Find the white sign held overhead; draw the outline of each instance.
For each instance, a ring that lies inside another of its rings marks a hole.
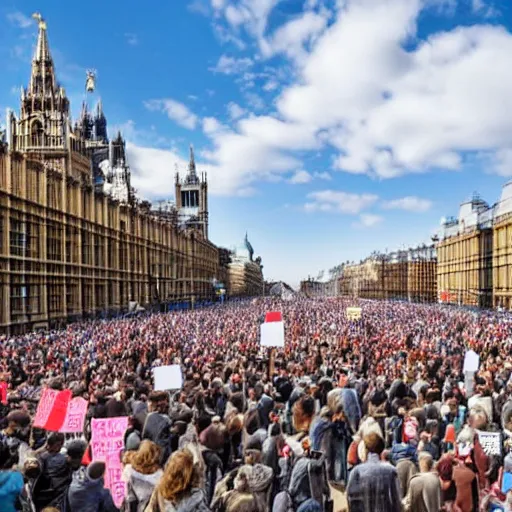
[[[183,378],[180,365],[176,364],[173,365],[156,367],[153,369],[154,377],[154,390],[157,391],[181,389],[183,384]]]
[[[469,350],[465,355],[464,361],[463,372],[477,372],[479,368],[479,356],[473,350]]]
[[[260,332],[261,339],[260,342],[261,346],[266,347],[284,347],[284,322],[267,322],[262,324],[261,323]]]

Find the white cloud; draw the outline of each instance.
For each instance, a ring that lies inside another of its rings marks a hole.
[[[267,92],[273,91],[277,89],[279,86],[279,82],[273,79],[269,80],[263,85],[263,90]]]
[[[505,148],[498,151],[489,158],[489,167],[490,172],[504,177],[508,177],[512,176],[512,148]]]
[[[332,176],[327,172],[326,171],[322,172],[315,172],[313,175],[315,179],[318,179],[327,181],[331,181],[332,180]]]
[[[300,171],[296,171],[294,175],[289,179],[289,183],[294,184],[305,184],[310,182],[313,178],[310,173],[304,170],[298,170]]]
[[[218,73],[229,75],[239,74],[242,73],[248,69],[253,65],[253,60],[247,57],[243,58],[239,58],[231,57],[226,55],[222,55],[219,59],[215,67],[210,68],[211,71]]]
[[[166,113],[168,117],[179,125],[190,130],[195,128],[198,121],[197,116],[192,112],[184,104],[172,99],[160,99],[156,100],[151,100],[144,103],[147,109],[154,111],[158,111]]]
[[[404,41],[415,36],[415,24],[423,4],[416,0],[364,0],[349,2],[336,21],[319,39],[301,70],[298,84],[286,89],[278,100],[278,111],[285,120],[309,124],[327,131],[329,143],[341,151],[335,166],[348,172],[368,174],[384,178],[396,177],[411,172],[424,172],[434,168],[452,170],[461,168],[460,151],[501,150],[508,143],[512,128],[512,117],[507,114],[512,108],[512,68],[508,65],[512,48],[512,35],[502,27],[490,26],[460,27],[452,31],[435,34],[412,51],[406,52],[402,46]],[[381,23],[385,17],[389,23]]]
[[[379,224],[384,220],[381,216],[373,214],[365,213],[367,214],[361,214],[359,218],[359,222],[353,224],[354,227],[359,228],[368,228],[373,227]]]
[[[284,54],[293,59],[299,60],[305,58],[307,54],[308,45],[313,42],[318,35],[323,32],[327,24],[329,12],[325,10],[320,13],[309,11],[306,12],[278,28],[271,37],[260,41],[260,48],[264,57],[270,57],[277,54]]]
[[[7,14],[7,18],[10,23],[19,27],[20,28],[24,29],[34,25],[35,21],[31,18],[18,11]]]
[[[417,197],[413,196],[408,196],[401,198],[397,199],[383,202],[382,207],[389,210],[401,210],[409,212],[426,212],[431,208],[432,204],[430,200]]]
[[[347,214],[357,214],[373,205],[378,200],[378,196],[371,194],[360,194],[348,193],[343,191],[323,190],[324,191],[313,192],[307,195],[310,200],[305,206],[305,210],[309,212],[327,212]]]
[[[247,112],[247,110],[236,103],[234,102],[230,102],[227,106],[227,108],[228,114],[231,120],[237,120],[244,116]]]
[[[125,36],[127,44],[131,46],[136,46],[139,44],[139,40],[137,34],[131,33],[125,33]]]

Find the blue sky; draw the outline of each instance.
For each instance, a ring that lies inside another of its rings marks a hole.
[[[88,99],[92,106],[101,96],[111,131],[120,128],[127,139],[134,184],[142,197],[152,200],[172,197],[175,167],[184,170],[189,144],[194,143],[199,169],[208,171],[210,186],[210,237],[217,245],[240,245],[247,230],[254,249],[263,259],[266,277],[293,283],[344,261],[359,259],[374,250],[395,249],[429,240],[443,216],[457,215],[459,204],[477,191],[491,203],[498,201],[502,186],[512,174],[512,8],[509,0],[173,0],[142,3],[113,0],[107,2],[67,3],[65,10],[60,1],[3,0],[0,5],[0,109],[19,108],[19,86],[27,84],[37,28],[29,15],[43,7],[58,77],[67,90],[75,116],[81,107],[86,69],[98,70],[97,91]]]

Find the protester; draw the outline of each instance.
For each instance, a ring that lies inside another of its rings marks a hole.
[[[198,509],[264,511],[330,510],[399,510],[403,497],[405,508],[429,512],[439,506],[464,512],[506,506],[512,498],[512,472],[507,439],[512,438],[512,315],[503,312],[471,311],[455,307],[341,299],[309,299],[299,297],[289,301],[273,298],[234,302],[201,310],[79,322],[61,330],[0,337],[0,380],[8,385],[7,403],[0,408],[1,437],[18,458],[18,467],[6,468],[7,474],[23,468],[25,481],[19,500],[38,512],[50,506],[69,512],[84,506],[117,506],[129,511],[142,511],[147,503],[168,510]],[[85,421],[80,432],[65,435],[34,427],[35,413],[44,390],[61,391],[86,401]],[[115,440],[116,451],[106,458],[107,469],[96,463],[97,454],[107,440],[94,440],[94,420],[115,421],[120,417],[126,426]],[[267,312],[280,311],[285,323],[285,346],[271,352],[260,346],[260,325]],[[181,389],[155,390],[153,367],[179,364],[183,378]],[[473,376],[464,373],[464,357],[470,349],[479,355],[479,367]],[[345,314],[348,306],[362,307],[362,319],[351,322]]]

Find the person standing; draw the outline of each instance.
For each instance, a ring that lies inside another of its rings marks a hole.
[[[409,488],[406,496],[403,501],[404,512],[438,512],[441,508],[441,489],[439,477],[433,470],[433,466],[434,462],[431,454],[427,452],[419,452],[418,460],[420,472],[412,477],[409,483]]]
[[[385,446],[384,441],[378,434],[372,432],[364,437],[364,444],[368,453],[367,461],[355,467],[350,474],[347,489],[349,508],[351,512],[401,512],[400,488],[396,469],[389,464],[379,461]]]

